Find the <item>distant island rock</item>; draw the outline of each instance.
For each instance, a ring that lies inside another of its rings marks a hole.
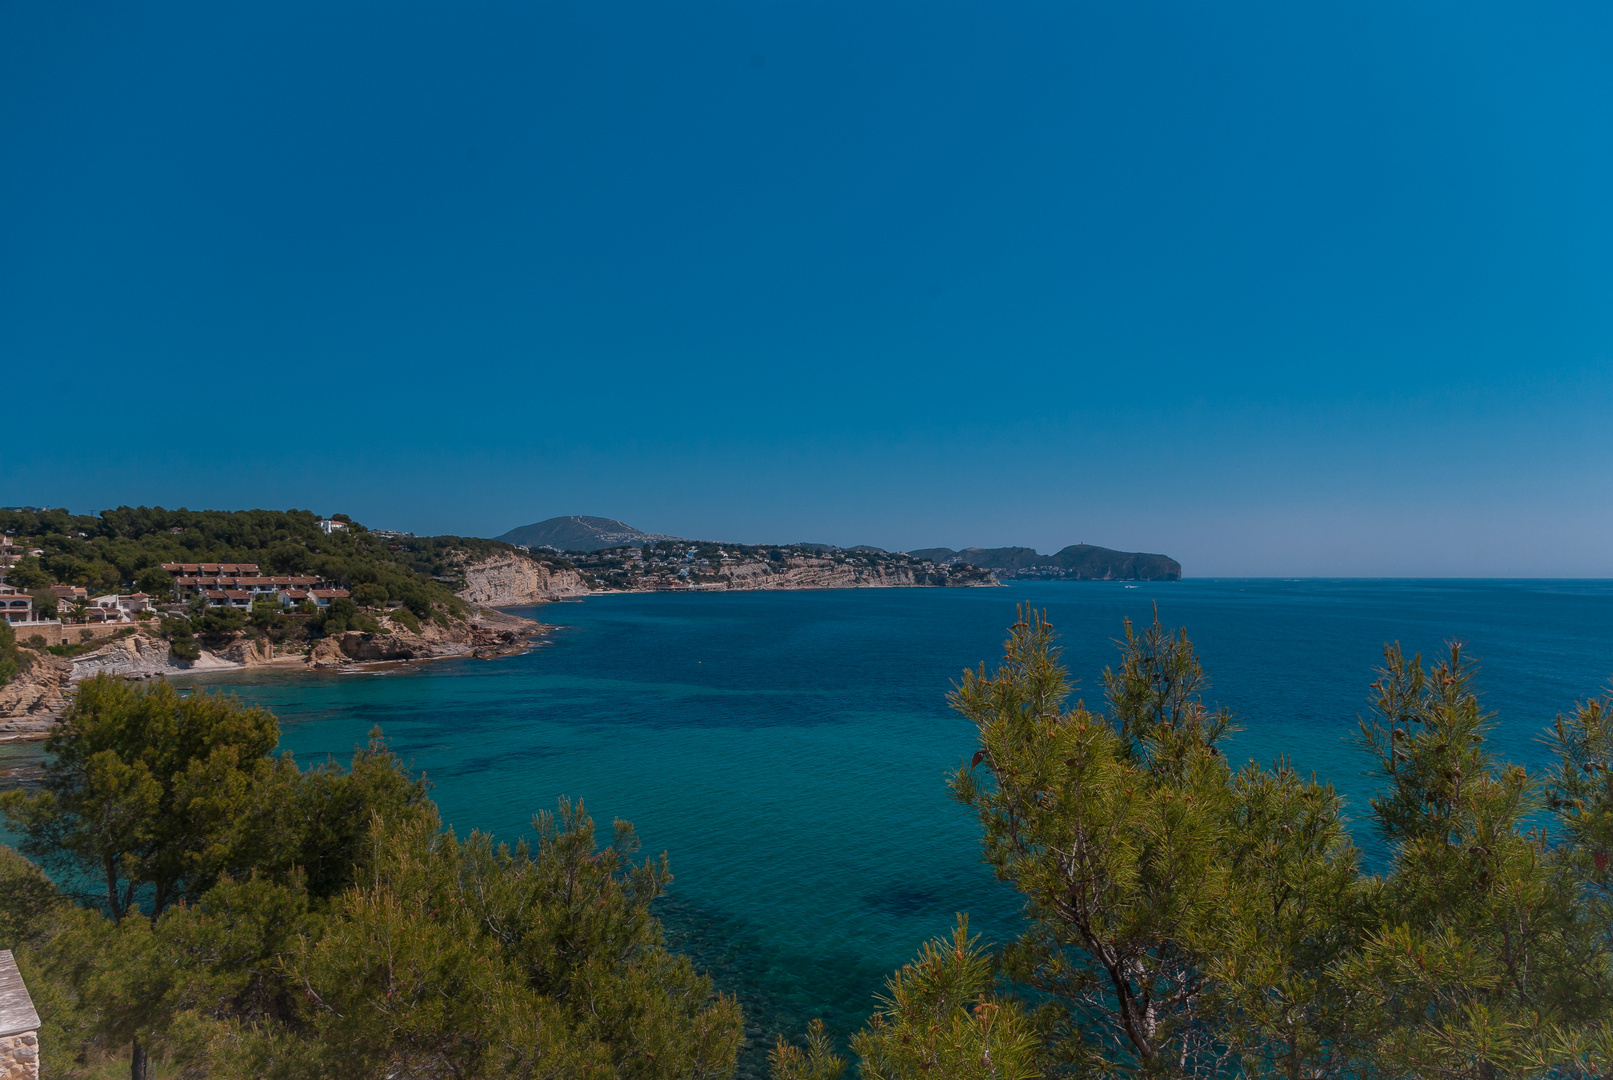
[[[509,544],[527,547],[546,547],[561,551],[596,551],[628,546],[637,547],[660,540],[672,538],[643,532],[618,520],[589,516],[562,516],[515,528],[493,539]]]
[[[933,548],[912,550],[907,553],[916,558],[929,560],[941,565],[968,565],[995,571],[1001,579],[1134,580],[1152,581],[1180,580],[1182,567],[1176,560],[1160,554],[1118,551],[1088,544],[1077,544],[1066,547],[1051,555],[1043,555],[1030,547],[972,548],[961,549]]]

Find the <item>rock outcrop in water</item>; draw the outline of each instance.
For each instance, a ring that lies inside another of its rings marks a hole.
[[[492,611],[480,611],[462,626],[444,627],[434,623],[423,625],[419,634],[386,619],[380,620],[385,633],[352,631],[319,640],[305,659],[308,666],[317,668],[340,667],[348,664],[432,659],[455,656],[490,658],[522,651],[530,638],[552,628],[533,621]]]

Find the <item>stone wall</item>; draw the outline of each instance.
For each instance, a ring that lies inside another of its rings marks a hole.
[[[39,1074],[38,1033],[30,1031],[0,1038],[0,1080],[37,1080]]]
[[[10,951],[0,949],[0,1080],[38,1080],[40,1069],[38,1034],[39,1018]]]
[[[14,633],[19,643],[26,644],[32,635],[38,634],[44,637],[47,646],[77,644],[81,641],[109,637],[121,630],[132,629],[139,624],[127,623],[100,623],[80,624],[40,623],[12,623]],[[89,631],[91,636],[86,640],[82,635],[82,631]]]

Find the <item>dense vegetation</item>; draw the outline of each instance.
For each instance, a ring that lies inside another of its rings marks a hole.
[[[220,647],[246,631],[279,645],[354,630],[373,632],[384,628],[372,613],[385,610],[393,623],[418,632],[422,621],[450,622],[465,617],[467,606],[453,594],[462,587],[465,563],[513,550],[499,541],[461,537],[417,537],[371,531],[340,513],[334,517],[348,526],[326,535],[310,511],[197,511],[123,507],[94,516],[72,515],[64,511],[0,511],[0,528],[25,548],[44,550],[43,556],[25,558],[7,573],[7,582],[32,592],[41,617],[63,615],[48,588],[53,584],[80,585],[93,594],[137,589],[166,600],[172,596],[172,578],[160,568],[166,563],[256,563],[264,574],[317,576],[333,587],[349,589],[352,599],[337,598],[327,608],[308,603],[299,611],[288,612],[272,601],[259,602],[250,613],[193,601],[187,611],[166,613],[156,625],[179,660],[196,660],[203,646]],[[538,556],[539,560],[560,568],[570,564]],[[0,675],[7,669],[0,655]]]
[[[1283,762],[1234,768],[1221,748],[1233,718],[1205,703],[1206,678],[1187,635],[1126,625],[1119,665],[1104,673],[1102,709],[1074,702],[1050,624],[1027,610],[1011,631],[1000,667],[965,673],[950,700],[978,729],[978,752],[951,777],[953,794],[979,816],[986,862],[1023,897],[1024,933],[997,949],[969,934],[967,919],[893,975],[869,1023],[844,1043],[818,1025],[771,1053],[774,1080],[836,1080],[855,1065],[863,1080],[1026,1080],[1033,1077],[1588,1078],[1613,1072],[1613,699],[1590,698],[1545,734],[1557,761],[1540,775],[1492,759],[1471,665],[1458,646],[1431,666],[1390,646],[1358,740],[1381,784],[1368,820],[1391,854],[1381,873],[1364,872],[1335,791]],[[276,758],[274,718],[223,698],[101,681],[86,683],[57,735],[41,792],[0,797],[25,853],[41,861],[79,904],[17,854],[0,852],[0,947],[14,947],[47,1022],[46,1048],[63,1076],[110,1053],[154,1053],[189,1075],[223,1077],[729,1077],[744,1031],[737,1006],[664,946],[649,906],[668,881],[665,859],[635,862],[629,825],[601,850],[581,806],[535,818],[536,845],[511,848],[443,831],[423,786],[376,740],[343,769]]]
[[[108,1058],[130,1058],[134,1080],[153,1075],[154,1058],[185,1075],[238,1078],[565,1077],[699,1078],[729,1075],[742,1035],[738,1007],[664,947],[650,905],[670,879],[665,859],[636,861],[632,827],[618,821],[610,845],[600,849],[582,805],[536,816],[535,843],[508,847],[476,832],[462,839],[443,829],[425,788],[374,736],[345,769],[331,763],[305,770],[275,749],[279,730],[273,716],[218,695],[181,695],[164,682],[145,689],[100,677],[82,684],[61,728],[51,738],[42,791],[0,796],[0,808],[60,887],[15,852],[0,848],[0,947],[13,948],[43,1019],[42,1052],[48,1076],[98,1075]]]
[[[0,531],[14,537],[20,546],[44,549],[43,558],[23,560],[8,576],[10,583],[29,589],[54,583],[81,585],[95,592],[116,592],[132,585],[154,595],[168,596],[172,585],[160,566],[176,562],[256,562],[267,575],[317,575],[335,586],[355,590],[369,586],[373,598],[404,602],[417,617],[428,618],[434,610],[456,613],[464,606],[452,593],[461,586],[463,561],[511,550],[507,544],[478,538],[379,536],[341,514],[334,516],[349,528],[326,535],[319,527],[319,517],[308,511],[198,511],[123,507],[94,516],[72,515],[61,509],[38,512],[0,511]]]
[[[0,619],[0,687],[5,686],[24,669],[24,665],[27,663],[26,654],[19,652],[14,632],[9,623]]]
[[[1593,698],[1548,733],[1559,762],[1549,776],[1494,762],[1484,746],[1488,726],[1459,646],[1430,668],[1390,647],[1359,742],[1384,785],[1370,819],[1393,853],[1385,874],[1362,873],[1334,791],[1283,763],[1234,769],[1219,748],[1231,717],[1203,704],[1204,675],[1187,636],[1127,626],[1121,666],[1105,673],[1106,713],[1068,704],[1069,687],[1048,622],[1028,612],[1013,629],[999,670],[967,673],[951,700],[979,728],[979,752],[952,779],[953,793],[980,816],[986,860],[1024,896],[1025,933],[989,959],[961,926],[954,941],[935,943],[891,981],[886,1006],[852,1043],[864,1077],[1192,1076],[1465,1078],[1606,1076],[1613,1065],[1613,874],[1608,853],[1613,846],[1613,701]],[[846,1063],[817,1032],[804,1048],[781,1045],[774,1054],[776,1080],[831,1080]]]

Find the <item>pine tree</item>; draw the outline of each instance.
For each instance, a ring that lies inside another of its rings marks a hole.
[[[1358,952],[1340,966],[1339,979],[1351,997],[1351,1024],[1367,1064],[1380,1075],[1485,1079],[1537,1075],[1565,1063],[1554,1048],[1563,1034],[1598,1026],[1607,1015],[1608,969],[1605,936],[1583,902],[1571,852],[1552,845],[1545,830],[1525,830],[1524,823],[1541,805],[1539,786],[1522,767],[1496,764],[1485,744],[1490,725],[1473,687],[1475,669],[1453,643],[1446,659],[1429,669],[1390,645],[1376,691],[1376,712],[1361,728],[1361,743],[1372,756],[1387,789],[1372,801],[1373,821],[1393,852],[1389,873],[1370,884],[1376,927]]]
[[[952,696],[953,705],[978,726],[981,750],[953,779],[954,793],[981,816],[987,861],[1024,896],[1029,930],[1004,952],[1007,974],[1061,1003],[1066,1012],[1058,1055],[1074,1069],[1094,1075],[1216,1075],[1239,1060],[1296,1076],[1327,1069],[1338,1019],[1319,971],[1348,942],[1354,853],[1342,829],[1337,796],[1282,765],[1274,771],[1252,765],[1234,775],[1217,744],[1231,728],[1230,714],[1204,705],[1205,675],[1186,634],[1169,635],[1157,621],[1140,633],[1127,622],[1119,668],[1105,672],[1108,715],[1064,706],[1069,690],[1049,622],[1023,610],[996,673],[968,672]]]

